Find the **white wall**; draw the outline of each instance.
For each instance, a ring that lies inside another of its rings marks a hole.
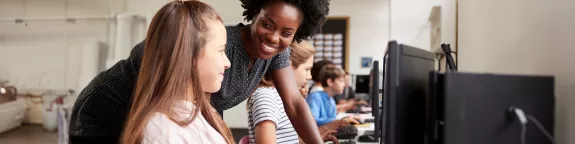
[[[433,6],[440,5],[440,0],[391,0],[391,39],[396,40],[400,43],[406,44],[427,50],[430,50],[430,32],[431,24],[428,20]]]
[[[4,21],[0,22],[0,61],[0,79],[8,79],[11,84],[15,85],[19,88],[54,88],[61,89],[76,88],[76,84],[79,74],[80,50],[86,40],[95,39],[103,42],[107,42],[107,22],[104,20],[92,20],[88,21],[78,21],[74,24],[67,23],[63,21],[30,21],[27,26],[20,24],[15,24],[14,21]],[[108,15],[111,7],[109,6],[115,3],[111,1],[73,0],[66,1],[62,0],[4,0],[0,2],[0,19],[7,19],[17,17],[38,17],[73,16],[101,16]]]
[[[0,57],[0,75],[0,79],[7,79],[13,85],[21,89],[37,88],[46,89],[74,89],[79,90],[78,80],[80,76],[81,49],[88,41],[96,40],[102,43],[103,50],[101,54],[101,63],[105,62],[108,57],[112,57],[113,51],[104,48],[112,48],[115,41],[115,21],[104,19],[78,20],[74,23],[68,23],[63,20],[51,20],[33,21],[27,18],[74,17],[103,17],[108,16],[112,17],[117,13],[124,12],[126,1],[122,0],[101,0],[97,1],[89,0],[1,0],[0,5]],[[144,22],[138,21],[133,24],[133,39],[130,45],[137,43],[143,39],[143,29]],[[14,18],[23,18],[28,21],[27,25],[14,23]]]
[[[529,0],[471,0],[459,2],[459,68],[463,71],[526,74],[555,75],[556,113],[555,134],[559,143],[570,144],[575,143],[575,104],[575,88],[575,70],[573,66],[575,49],[573,47],[575,18],[572,10],[575,1],[551,1]]]

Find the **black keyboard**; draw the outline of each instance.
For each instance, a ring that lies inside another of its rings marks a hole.
[[[356,144],[356,142],[351,140],[347,140],[343,141],[339,141],[340,144]]]
[[[341,139],[354,139],[358,134],[358,129],[353,125],[347,125],[349,126],[344,126],[337,129],[337,131],[334,135],[336,138]]]
[[[365,119],[365,122],[375,122],[375,119],[373,118],[368,118],[370,119]]]
[[[346,111],[346,113],[356,113],[363,114],[368,113],[370,112],[362,111],[362,105],[356,105],[354,109],[349,109],[351,110]]]

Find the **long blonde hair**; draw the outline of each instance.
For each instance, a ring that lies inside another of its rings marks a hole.
[[[217,20],[222,21],[220,17],[212,7],[202,2],[193,0],[195,1],[176,1],[168,3],[159,10],[153,18],[148,31],[145,43],[144,53],[127,120],[125,124],[120,142],[123,144],[136,144],[141,142],[143,135],[143,131],[150,118],[156,112],[160,112],[168,116],[171,120],[180,125],[188,125],[201,113],[208,123],[222,135],[227,143],[231,144],[235,143],[229,129],[219,115],[210,104],[210,94],[205,92],[201,89],[197,69],[197,58],[203,54],[203,47],[207,44],[208,28],[205,22],[207,20]],[[194,103],[196,107],[189,118],[183,121],[178,118],[173,110],[173,105],[182,100],[190,101]]]
[[[304,40],[298,43],[297,42],[293,42],[290,46],[291,47],[290,56],[291,67],[296,68],[298,68],[301,64],[305,63],[306,60],[314,55],[316,51],[315,48]],[[257,87],[273,87],[274,85],[272,80],[271,73],[270,71],[267,71],[262,78],[262,79],[256,88],[257,90]],[[249,98],[247,102],[248,106],[247,106],[249,109],[249,104],[251,101],[251,97],[252,99],[253,91]]]

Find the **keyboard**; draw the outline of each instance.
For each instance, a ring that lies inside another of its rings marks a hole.
[[[370,112],[362,111],[362,105],[356,105],[354,109],[349,109],[351,110],[346,111],[346,113],[356,113],[363,114],[368,113]]]
[[[356,144],[356,142],[351,140],[345,140],[343,141],[339,141],[339,144]]]
[[[364,120],[366,121],[364,122],[375,122],[375,119],[373,118],[369,118]]]
[[[336,138],[341,139],[354,139],[358,134],[358,129],[353,125],[349,125],[347,126],[343,126],[337,129],[337,131],[334,135]]]

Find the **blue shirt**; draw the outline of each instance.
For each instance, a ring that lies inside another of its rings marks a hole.
[[[317,91],[309,94],[306,100],[310,108],[312,114],[318,126],[320,126],[328,123],[336,119],[337,112],[335,100],[326,93],[327,92],[321,91]]]

